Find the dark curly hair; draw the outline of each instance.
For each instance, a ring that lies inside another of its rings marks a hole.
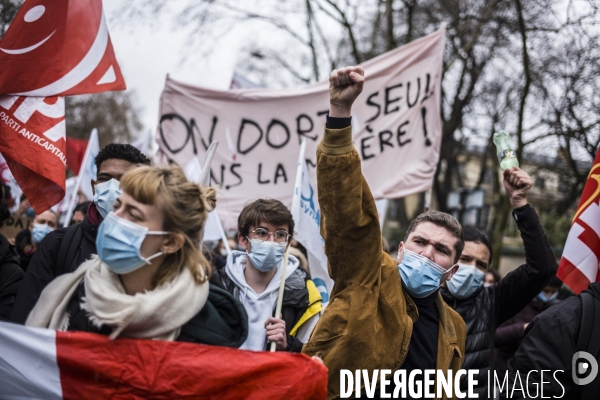
[[[109,159],[118,159],[127,161],[136,164],[141,164],[150,165],[150,160],[135,147],[130,144],[124,144],[110,143],[103,148],[98,154],[95,159],[95,164],[98,170],[100,169],[100,165],[105,161]]]

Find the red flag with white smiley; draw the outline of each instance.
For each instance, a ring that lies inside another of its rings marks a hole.
[[[64,197],[66,159],[64,96],[126,89],[125,83],[116,59],[108,31],[101,0],[82,1],[78,0],[26,0],[0,43],[0,63],[2,70],[0,77],[0,111],[0,151],[4,156],[14,176],[37,213],[45,211]]]

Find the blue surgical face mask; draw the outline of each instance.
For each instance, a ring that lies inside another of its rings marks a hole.
[[[405,249],[402,261],[398,267],[402,282],[403,288],[413,297],[420,298],[427,297],[438,289],[441,284],[441,277],[447,271],[429,259],[411,251]]]
[[[459,264],[459,270],[453,275],[451,279],[447,281],[447,285],[448,289],[452,295],[460,299],[464,299],[470,297],[476,290],[482,286],[483,279],[485,278],[485,273],[472,265]]]
[[[287,242],[280,243],[272,241],[262,241],[255,239],[248,239],[251,243],[251,253],[247,253],[248,257],[255,268],[262,272],[269,272],[276,268],[281,263],[285,249],[287,245]]]
[[[554,293],[549,297],[547,297],[544,292],[540,292],[537,297],[538,297],[538,299],[544,303],[550,302],[554,300],[558,297],[558,291]]]
[[[94,202],[102,218],[106,218],[107,215],[113,210],[115,201],[122,192],[120,188],[120,182],[113,178],[105,182],[99,183],[95,185]]]
[[[31,207],[28,207],[24,213],[27,217],[32,218],[34,218],[36,215],[35,210]]]
[[[164,235],[169,233],[162,231],[151,231],[147,228],[124,219],[117,216],[111,212],[107,216],[102,222],[99,227],[96,242],[97,253],[100,259],[114,272],[118,274],[127,274],[149,264],[152,259],[160,256],[164,252],[159,252],[147,258],[143,258],[140,253],[140,248],[147,234],[148,235]]]
[[[32,239],[35,244],[39,244],[45,237],[47,234],[54,230],[54,229],[49,226],[46,224],[38,224],[34,223],[33,228],[31,233]]]

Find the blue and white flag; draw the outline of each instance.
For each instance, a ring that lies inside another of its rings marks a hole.
[[[329,301],[329,296],[334,284],[328,273],[327,258],[324,252],[324,241],[320,234],[320,210],[317,195],[316,188],[311,182],[310,176],[305,158],[305,153],[306,143],[304,138],[301,144],[299,157],[297,167],[296,179],[292,204],[292,213],[295,225],[294,230],[294,238],[306,248],[308,256],[311,278],[319,290],[322,297],[322,302],[324,308]]]

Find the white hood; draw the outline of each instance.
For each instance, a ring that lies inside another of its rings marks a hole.
[[[248,315],[249,330],[247,340],[239,347],[242,349],[260,351],[265,350],[266,338],[266,330],[264,325],[267,319],[272,316],[277,300],[282,271],[281,264],[278,268],[277,271],[264,292],[257,294],[247,283],[244,274],[247,261],[247,256],[246,252],[240,251],[234,251],[227,257],[226,273],[236,286],[233,294],[243,305]],[[299,260],[295,257],[289,254],[286,272],[286,280],[299,266]]]

